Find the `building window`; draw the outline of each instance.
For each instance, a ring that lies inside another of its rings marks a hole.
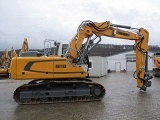
[[[130,55],[126,56],[126,62],[136,62],[136,58],[134,54],[134,57],[133,55]]]

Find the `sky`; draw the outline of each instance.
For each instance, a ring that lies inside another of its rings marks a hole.
[[[139,28],[143,27],[149,31],[149,45],[156,45],[160,46],[159,38],[160,32],[159,27],[160,29],[160,1],[158,0],[0,0],[0,51],[4,50],[6,47],[9,52],[12,46],[15,49],[20,49],[22,45],[24,38],[27,38],[29,46],[29,49],[42,49],[44,46],[44,40],[46,39],[55,40],[62,43],[68,44],[77,32],[77,29],[81,22],[85,20],[90,20],[94,22],[102,22],[109,21],[114,24],[118,24],[130,26],[134,28]],[[102,44],[118,44],[122,45],[125,44],[130,45],[134,44],[134,41],[118,39],[115,39],[107,37],[102,37]]]

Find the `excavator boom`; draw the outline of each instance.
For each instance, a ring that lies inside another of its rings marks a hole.
[[[23,52],[25,52],[29,50],[28,45],[28,43],[27,38],[24,38],[24,39],[21,50],[19,53],[19,57]]]

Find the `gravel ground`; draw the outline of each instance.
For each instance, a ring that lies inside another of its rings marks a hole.
[[[18,105],[13,99],[13,93],[16,88],[21,85],[29,81],[18,81],[10,79],[1,78],[0,81],[0,120],[160,120],[160,94],[159,96],[160,90],[160,78],[152,78],[152,87],[148,88],[146,92],[140,91],[136,86],[136,81],[133,77],[132,73],[110,73],[106,76],[101,78],[89,78],[103,85],[106,89],[106,94],[103,100],[94,102],[88,102],[66,103],[49,104],[29,105]]]

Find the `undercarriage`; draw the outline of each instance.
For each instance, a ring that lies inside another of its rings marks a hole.
[[[81,79],[77,78],[79,79],[67,79],[41,80],[35,80],[31,81],[27,84],[25,84],[17,88],[14,93],[14,98],[17,103],[22,104],[32,104],[49,103],[66,102],[70,102],[89,101],[93,101],[100,100],[104,97],[105,93],[105,90],[103,86],[88,79]]]

